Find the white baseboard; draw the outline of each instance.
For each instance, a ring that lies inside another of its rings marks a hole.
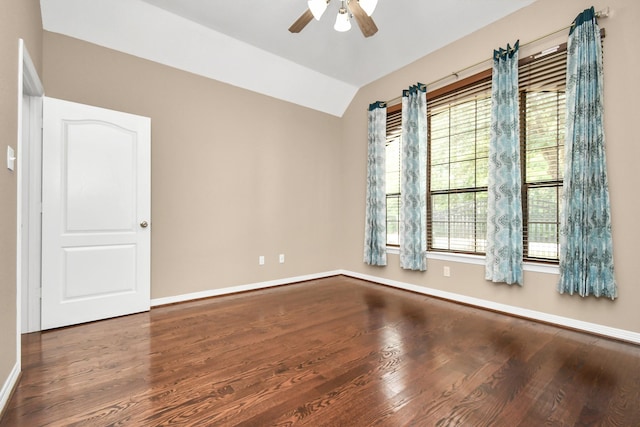
[[[199,299],[273,287],[339,275],[343,275],[418,293],[508,314],[582,331],[633,343],[640,344],[640,333],[610,327],[602,325],[508,305],[495,302],[402,282],[359,273],[347,270],[336,270],[319,273],[286,278],[237,286],[210,290],[161,298],[151,299],[151,307]]]
[[[344,275],[390,286],[397,288],[444,299],[517,316],[569,328],[583,331],[636,344],[640,344],[640,333],[610,327],[546,313],[503,304],[468,296],[453,293],[397,281],[368,275],[341,269],[340,273]]]
[[[21,368],[19,363],[16,363],[13,368],[7,379],[0,390],[0,415],[2,414],[8,403],[14,389],[17,385],[20,376]]]
[[[152,307],[199,299],[230,294],[273,287],[311,280],[334,276],[342,274],[341,270],[330,271],[306,275],[286,278],[231,287],[215,289],[192,293],[160,298],[156,298],[151,300]]]

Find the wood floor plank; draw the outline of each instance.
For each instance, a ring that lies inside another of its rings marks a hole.
[[[0,422],[0,427],[45,426],[482,426],[597,425],[640,426],[640,347],[460,305],[341,276],[292,285],[154,308],[150,312],[23,336],[23,376]]]

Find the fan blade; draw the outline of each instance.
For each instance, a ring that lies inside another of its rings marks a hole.
[[[377,33],[378,29],[375,23],[371,17],[367,15],[365,11],[361,7],[358,0],[351,0],[349,3],[349,7],[361,31],[365,37],[369,37]]]
[[[292,33],[299,33],[313,18],[313,14],[308,8],[291,26],[288,30]]]

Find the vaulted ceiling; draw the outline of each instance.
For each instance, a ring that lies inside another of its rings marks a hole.
[[[305,0],[41,0],[43,26],[45,30],[63,34],[301,105],[341,117],[359,88],[531,3],[536,0],[380,0],[372,17],[380,30],[373,36],[365,39],[354,21],[351,31],[344,33],[333,31],[333,25],[341,1],[332,0],[321,21],[312,20],[301,33],[293,34],[286,29],[308,8]]]

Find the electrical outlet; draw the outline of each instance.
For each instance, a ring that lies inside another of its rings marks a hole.
[[[280,263],[284,263],[285,261],[285,256],[284,254],[280,254],[279,257],[279,261]]]
[[[265,257],[263,256],[259,256],[259,265],[264,265],[265,263]]]
[[[450,267],[448,266],[444,266],[443,269],[443,273],[444,277],[450,277]]]

